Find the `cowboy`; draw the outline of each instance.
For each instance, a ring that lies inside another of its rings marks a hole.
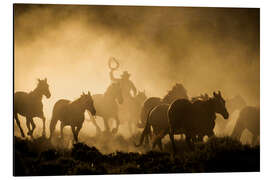
[[[110,72],[110,78],[112,81],[120,83],[120,84],[122,91],[124,97],[127,98],[135,97],[137,93],[137,89],[136,88],[132,81],[129,79],[130,75],[128,72],[129,71],[125,71],[121,74],[121,78],[115,78],[113,74],[113,70],[114,72],[113,68]],[[130,91],[134,92],[133,93],[133,95],[131,95]]]

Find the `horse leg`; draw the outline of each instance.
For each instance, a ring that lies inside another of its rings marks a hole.
[[[118,116],[115,117],[116,123],[116,129],[115,127],[112,131],[113,134],[116,134],[118,131],[120,122]]]
[[[164,130],[160,132],[156,137],[153,143],[153,150],[155,148],[156,144],[159,146],[160,151],[162,151],[163,150],[162,145],[162,141],[161,143],[162,138],[166,135],[168,131],[166,130]]]
[[[108,122],[108,119],[104,118],[104,120],[105,132],[109,132],[110,130]]]
[[[18,114],[16,113],[15,112],[14,116],[17,124],[20,130],[22,138],[23,137],[25,137],[25,135],[21,127],[20,122],[18,118]]]
[[[43,127],[42,136],[45,137],[46,137],[45,126],[45,122],[46,120],[44,114],[41,118],[43,123]]]
[[[194,136],[189,135],[191,134],[186,134],[186,141],[188,144],[189,146],[191,143],[193,137],[194,139]]]
[[[161,141],[161,137],[157,142],[158,148],[159,146],[160,151],[163,151],[162,142]]]
[[[159,136],[156,136],[153,141],[152,148],[153,151],[157,143],[160,139],[159,140]]]
[[[81,125],[77,126],[77,127],[75,131],[76,138],[76,142],[78,142],[78,135],[82,127],[82,125]]]
[[[233,131],[231,135],[231,137],[239,141],[240,141],[241,136],[244,129],[243,126],[236,124]]]
[[[151,140],[153,135],[152,134],[151,127],[150,129],[150,133],[149,131],[147,135],[146,133],[144,144],[145,142],[145,146],[149,146],[149,144]],[[150,137],[151,137],[151,138],[150,139]]]
[[[65,123],[61,122],[60,127],[60,138],[63,139],[63,132],[64,124]]]
[[[54,114],[53,116],[50,123],[50,135],[49,139],[51,139],[53,135],[55,128],[56,125],[58,121],[57,118],[54,117]]]
[[[26,123],[28,131],[27,135],[31,135],[31,131],[30,118],[27,117],[26,119]]]
[[[151,126],[148,134],[146,137],[145,142],[146,145],[149,145],[149,143],[153,138],[154,140],[154,132],[152,131],[155,131],[151,129]]]
[[[170,127],[169,134],[172,145],[173,151],[173,156],[175,157],[176,152],[176,148],[174,138],[174,130],[171,128]]]
[[[72,131],[74,138],[74,139],[76,143],[78,139],[77,138],[76,133],[75,126],[71,126]]]
[[[251,140],[251,145],[254,146],[256,145],[258,136],[253,134],[252,141]]]
[[[96,120],[95,117],[92,117],[92,121],[96,128],[96,134],[100,134],[101,130],[97,123],[96,124]]]
[[[152,140],[153,138],[152,145],[152,149],[154,149],[156,145],[159,140],[160,135],[159,137],[160,132],[155,128],[153,128],[153,133]],[[150,139],[148,134],[146,137],[146,139],[145,144],[148,145],[149,145]],[[148,139],[149,137],[149,141]]]
[[[32,139],[33,138],[33,134],[34,130],[36,127],[35,122],[34,124],[33,118],[31,118],[29,119],[32,126],[31,135]]]

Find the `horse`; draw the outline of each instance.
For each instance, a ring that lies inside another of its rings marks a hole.
[[[187,92],[187,91],[183,86],[182,84],[176,83],[172,88],[172,89],[168,91],[168,92],[163,98],[155,97],[151,97],[146,100],[143,104],[142,108],[141,109],[141,114],[140,116],[141,122],[139,122],[137,126],[140,128],[144,128],[145,129],[147,122],[147,118],[152,109],[160,105],[165,104],[169,104],[173,102],[174,100],[182,98],[187,99],[188,99]],[[146,140],[146,144],[148,144],[149,140],[149,137],[150,139],[152,135],[151,131],[148,131],[142,134],[146,135],[147,134]],[[136,146],[138,146],[137,144]]]
[[[46,136],[45,129],[45,123],[46,119],[44,115],[43,108],[42,99],[43,95],[45,95],[47,99],[51,97],[51,94],[49,90],[49,86],[47,82],[47,78],[43,79],[45,80],[38,79],[38,83],[36,88],[32,91],[28,93],[26,92],[19,91],[14,94],[14,117],[18,126],[20,130],[21,134],[22,137],[26,137],[21,127],[20,122],[18,118],[18,114],[22,115],[22,116],[26,117],[26,124],[28,129],[28,133],[27,134],[33,138],[33,133],[35,129],[36,126],[33,120],[34,117],[37,117],[43,120],[43,129],[42,136]],[[32,130],[31,128],[32,125]]]
[[[138,120],[140,119],[140,114],[141,108],[143,103],[147,98],[144,91],[138,91],[137,95],[130,100],[129,103],[130,101],[128,108],[119,108],[119,113],[120,120],[122,119],[126,120],[129,130],[129,131],[132,135],[136,129]],[[122,122],[120,121],[120,123],[124,123]],[[127,111],[129,112],[126,112]]]
[[[260,109],[259,107],[247,106],[241,110],[235,126],[231,135],[231,137],[235,138],[239,140],[240,140],[243,130],[247,129],[248,130],[253,134],[253,138],[251,144],[254,145],[258,136],[260,136]]]
[[[152,127],[154,136],[157,136],[163,132],[165,130],[169,128],[168,121],[167,113],[169,106],[169,104],[164,104],[166,103],[158,105],[152,109],[149,113],[146,123],[146,125],[141,135],[139,144],[137,145],[135,142],[135,146],[138,147],[142,145],[145,139],[147,140],[147,145],[148,143],[148,137],[152,137],[151,127]],[[153,145],[152,149],[154,149],[156,144],[158,144],[159,149],[162,151],[162,147],[161,138]]]
[[[94,101],[94,105],[96,109],[96,116],[98,116],[102,117],[104,121],[105,131],[106,132],[110,132],[109,122],[107,121],[111,118],[114,118],[116,121],[116,128],[112,129],[112,133],[117,133],[120,124],[118,114],[118,106],[117,102],[120,104],[124,103],[123,102],[123,98],[121,88],[119,83],[111,83],[104,94],[96,94],[92,96],[92,97]],[[92,118],[93,124],[96,126],[97,132],[101,132],[101,130],[97,123],[95,118]]]
[[[71,126],[71,127],[75,142],[78,142],[78,135],[80,130],[81,130],[83,123],[85,119],[84,114],[86,110],[91,111],[92,115],[96,115],[96,110],[94,106],[92,97],[89,91],[88,94],[83,93],[79,98],[72,102],[70,100],[62,99],[58,100],[55,104],[53,108],[52,118],[50,124],[50,135],[49,139],[51,139],[53,135],[57,122],[60,121],[61,123],[60,128],[61,138],[63,138],[63,128],[66,126]]]
[[[226,100],[226,106],[228,111],[230,115],[234,115],[235,112],[239,110],[241,111],[245,106],[246,108],[246,101],[239,95],[237,95],[231,98]],[[214,131],[216,136],[222,136],[231,134],[229,132],[230,126],[232,122],[232,119],[230,119],[234,116],[231,116],[231,117],[228,121],[223,119],[222,117],[218,116],[216,119],[216,121]]]
[[[142,133],[139,144],[135,144],[136,148],[137,147],[141,146],[145,138],[149,137],[147,136],[152,136],[151,127],[152,127],[154,136],[158,136],[164,129],[168,129],[168,118],[167,113],[169,106],[169,104],[161,103],[152,109],[149,113],[147,120],[146,125]],[[191,102],[194,102],[200,100],[204,100],[208,99],[208,95],[206,93],[205,95],[201,94],[200,96],[193,97],[191,98]],[[159,139],[157,143],[160,150],[162,151],[162,146],[161,139]],[[156,144],[155,145],[154,143],[152,148],[154,149]]]
[[[199,100],[192,103],[186,99],[179,99],[170,104],[169,108],[167,113],[168,117],[169,128],[163,131],[161,135],[153,142],[156,143],[162,138],[169,132],[169,134],[173,149],[173,153],[175,154],[176,150],[174,139],[174,134],[179,134],[186,133],[186,140],[189,144],[192,138],[196,138],[194,137],[198,134],[201,138],[203,135],[208,135],[209,138],[214,135],[213,129],[215,125],[216,113],[218,113],[222,115],[224,119],[229,119],[229,114],[227,110],[225,105],[225,101],[222,96],[220,91],[217,93],[213,92],[213,97],[205,101],[201,101]]]
[[[165,104],[169,104],[173,102],[174,100],[182,98],[187,99],[188,99],[187,92],[187,91],[183,86],[182,84],[176,83],[168,93],[163,98],[155,97],[150,97],[144,101],[141,111],[141,122],[138,123],[138,127],[140,128],[144,128],[146,124],[147,117],[149,113],[152,109],[158,105],[165,103]]]
[[[165,136],[164,134],[162,135],[163,132],[169,133],[170,132],[166,131],[169,127],[168,118],[167,113],[169,108],[169,104],[160,104],[151,110],[148,116],[147,123],[147,124],[142,134],[140,139],[140,143],[137,145],[135,144],[136,148],[137,147],[141,146],[143,142],[145,137],[151,135],[151,127],[152,127],[154,135],[157,136],[161,136],[159,135]],[[200,96],[192,97],[190,101],[190,103],[194,103],[196,104],[200,102],[209,100],[209,98],[208,94],[201,94]],[[202,137],[207,134],[203,134],[203,131],[200,132],[192,137],[194,141],[198,140],[202,140]],[[155,143],[153,143],[153,147],[152,148],[154,149],[156,144],[158,145],[160,150],[162,151],[162,145],[161,141],[162,137],[160,138],[155,138],[157,139]],[[181,133],[184,134],[184,131]],[[198,139],[197,137],[198,135]]]

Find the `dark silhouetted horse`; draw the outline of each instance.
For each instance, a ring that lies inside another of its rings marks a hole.
[[[252,145],[255,145],[257,137],[260,136],[260,109],[259,107],[255,107],[247,106],[241,110],[239,116],[237,120],[233,131],[231,136],[240,140],[243,130],[247,129],[248,130],[253,134]]]
[[[60,129],[61,135],[61,139],[63,136],[63,128],[66,126],[71,126],[75,142],[78,142],[78,135],[80,130],[81,130],[83,123],[85,119],[84,114],[86,110],[90,111],[94,116],[97,113],[93,104],[93,100],[90,94],[90,92],[88,92],[88,94],[83,93],[78,99],[72,102],[68,100],[64,99],[58,100],[55,104],[53,110],[52,118],[50,124],[50,139],[52,138],[57,122],[60,121],[61,123]]]
[[[18,118],[18,114],[19,114],[26,117],[26,124],[28,129],[28,133],[27,134],[31,136],[33,139],[33,133],[36,126],[33,120],[34,117],[38,117],[42,119],[43,123],[43,130],[42,135],[45,136],[45,118],[43,110],[42,97],[44,95],[48,98],[52,97],[51,96],[49,89],[49,85],[47,84],[47,80],[46,78],[43,80],[38,79],[38,84],[36,88],[32,91],[29,93],[19,91],[14,94],[14,117],[18,126],[20,130],[21,134],[22,137],[26,137],[21,127],[20,122]]]
[[[219,91],[219,94],[214,93],[214,98],[211,99],[207,98],[193,98],[192,97],[193,101],[189,101],[185,99],[179,99],[174,102],[181,102],[182,106],[186,108],[187,112],[199,113],[198,116],[189,115],[192,117],[185,118],[180,119],[190,121],[185,124],[191,126],[187,128],[183,127],[177,129],[177,134],[186,134],[188,140],[197,140],[197,135],[201,141],[204,135],[213,136],[213,131],[215,116],[215,112],[221,112],[219,111],[212,112],[215,104],[223,101]],[[153,143],[153,149],[157,144],[162,152],[162,145],[161,141],[164,136],[169,133],[169,129],[168,110],[170,106],[167,104],[162,104],[157,106],[151,110],[148,117],[146,126],[141,136],[140,143],[135,146],[140,146],[143,142],[145,137],[149,134],[152,127],[155,136]],[[200,119],[200,115],[206,117]],[[206,115],[209,115],[208,119]],[[197,118],[195,120],[192,118]],[[193,109],[192,111],[189,109]],[[185,112],[183,115],[185,116]],[[226,116],[226,110],[225,113]],[[202,96],[205,97],[207,96]]]
[[[141,121],[138,125],[139,128],[143,128],[145,129],[148,116],[151,111],[152,110],[156,107],[163,104],[167,104],[168,105],[174,101],[174,100],[183,98],[184,99],[188,99],[187,92],[185,88],[184,88],[182,84],[176,83],[163,99],[158,97],[151,97],[146,100],[143,104],[141,111]],[[151,131],[143,131],[142,138],[140,139],[144,139],[146,140],[145,143],[148,144],[149,140],[150,137],[151,139],[152,133]],[[155,110],[156,111],[160,110],[159,109],[159,108]],[[160,119],[155,120],[158,121],[160,121]],[[135,145],[138,146],[140,145]]]
[[[119,126],[118,107],[118,105],[116,101],[117,100],[119,104],[123,104],[123,100],[121,88],[119,83],[111,83],[111,85],[109,86],[104,94],[97,94],[93,95],[94,105],[96,109],[96,116],[99,116],[103,118],[104,122],[105,130],[106,132],[110,132],[109,122],[108,122],[110,118],[112,118],[116,120],[116,129],[115,127],[112,131],[113,133],[117,133]],[[96,126],[97,132],[101,132],[101,130],[99,126],[97,124],[95,118],[92,118],[92,120],[95,126]]]
[[[141,121],[138,125],[139,128],[144,128],[146,124],[147,117],[149,113],[152,109],[158,105],[165,103],[165,104],[169,104],[173,102],[174,100],[182,98],[187,99],[188,99],[187,92],[185,88],[184,88],[182,84],[176,83],[163,99],[158,97],[151,97],[146,100],[143,104],[141,111]]]
[[[170,139],[172,144],[174,154],[176,151],[174,137],[175,134],[182,134],[182,133],[186,134],[186,139],[188,142],[197,135],[201,137],[204,135],[208,135],[209,138],[214,135],[213,129],[215,125],[216,113],[221,114],[225,119],[229,119],[229,115],[225,105],[225,101],[222,97],[219,90],[218,94],[214,92],[212,98],[210,98],[206,101],[201,101],[199,100],[192,103],[188,100],[184,99],[179,99],[173,102],[168,109],[168,116],[169,128],[164,131],[154,142],[154,144],[156,143],[169,132]]]
[[[136,147],[138,147],[142,145],[145,139],[147,141],[146,143],[148,144],[148,138],[151,137],[152,137],[152,133],[153,133],[154,136],[157,136],[163,133],[163,131],[167,130],[169,128],[167,112],[169,107],[169,104],[160,104],[153,108],[149,113],[147,120],[146,125],[141,135],[140,141],[138,145],[135,144]],[[163,138],[161,138],[157,140],[157,141],[153,146],[152,148],[154,149],[156,144],[158,144],[159,147],[162,152],[162,148],[161,139]],[[151,132],[151,126],[153,130],[153,132],[152,132]]]

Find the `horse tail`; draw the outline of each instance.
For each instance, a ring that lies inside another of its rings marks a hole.
[[[150,135],[151,131],[149,120],[150,115],[151,111],[149,111],[147,118],[145,127],[143,131],[140,139],[140,143],[138,144],[134,143],[136,147],[140,147],[142,145],[145,138],[149,138],[146,136]]]

